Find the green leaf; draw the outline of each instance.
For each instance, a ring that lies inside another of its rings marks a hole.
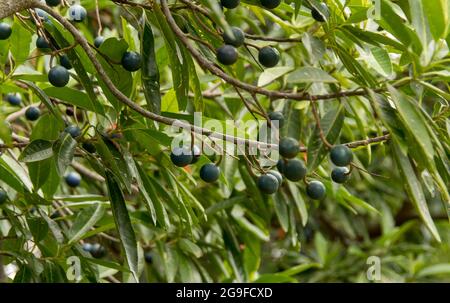
[[[108,170],[106,170],[106,178],[109,195],[110,197],[111,207],[116,227],[118,231],[120,239],[124,249],[127,262],[127,264],[137,283],[139,281],[138,274],[138,248],[135,234],[131,222],[123,194],[113,174]]]
[[[31,218],[27,218],[27,222],[34,239],[36,243],[41,241],[42,240],[46,237],[49,230],[49,227],[47,223],[44,219],[37,217],[33,217]]]
[[[96,204],[86,208],[79,212],[69,232],[69,239],[68,243],[69,245],[79,241],[79,240],[83,238],[84,234],[92,228],[103,216],[105,212],[105,207],[101,204]]]
[[[288,83],[313,83],[317,82],[330,83],[334,83],[338,81],[326,72],[320,69],[312,67],[303,67],[299,69],[288,75],[287,80]]]
[[[408,157],[403,152],[398,144],[395,139],[392,142],[393,150],[398,169],[404,181],[404,185],[409,197],[419,213],[420,216],[428,229],[435,239],[439,242],[441,242],[441,239],[433,220],[430,214],[425,198],[421,184],[417,178],[413,168]]]
[[[203,253],[200,247],[191,241],[187,239],[183,238],[178,241],[178,244],[181,250],[189,254],[190,254],[196,258],[200,258],[203,254]]]
[[[58,174],[61,176],[63,176],[67,167],[71,164],[74,154],[77,143],[71,136],[69,133],[63,132],[60,137],[53,145],[53,151],[57,157],[56,161]]]
[[[258,86],[262,87],[267,85],[271,83],[282,76],[293,70],[293,68],[284,66],[282,67],[278,67],[268,68],[263,71],[260,75],[258,79]]]
[[[74,89],[67,87],[60,88],[56,87],[49,87],[43,90],[48,96],[53,97],[66,102],[74,106],[90,111],[95,112],[99,114],[104,114],[104,110],[99,110],[100,107],[94,105],[88,95],[84,92],[77,89]]]
[[[153,112],[159,114],[161,111],[160,77],[155,52],[155,44],[154,37],[151,25],[147,20],[144,26],[141,43],[142,56],[143,62],[141,78],[148,109]]]
[[[33,141],[28,145],[26,147],[23,151],[19,157],[19,161],[26,162],[35,162],[47,159],[53,156],[53,151],[52,147],[53,143],[49,141],[43,140],[38,140],[40,139]]]
[[[321,120],[320,122],[323,133],[325,137],[330,144],[334,144],[338,138],[343,125],[344,119],[344,109],[341,104],[335,108],[328,111]],[[309,140],[308,145],[308,161],[307,165],[309,171],[313,171],[317,168],[328,153],[328,150],[324,142],[321,140],[319,128],[316,126]]]
[[[450,20],[450,5],[448,0],[421,0],[426,15],[428,20],[429,28],[436,42],[438,39],[445,38],[449,32]]]
[[[443,275],[448,276],[450,273],[450,263],[439,263],[441,264],[436,264],[428,266],[422,269],[417,273],[417,277],[421,277],[419,278],[432,276]]]
[[[12,33],[10,38],[11,52],[14,58],[16,65],[20,65],[27,60],[30,52],[30,46],[32,39],[32,33],[28,30],[20,23],[16,17],[13,25],[12,26]]]

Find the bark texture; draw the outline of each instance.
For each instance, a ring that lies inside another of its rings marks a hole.
[[[0,20],[22,10],[30,8],[34,5],[36,0],[0,0]]]

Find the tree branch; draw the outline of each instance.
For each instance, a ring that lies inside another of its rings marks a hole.
[[[6,17],[13,15],[13,14],[32,7],[34,4],[34,0],[1,0],[0,3],[0,20]]]

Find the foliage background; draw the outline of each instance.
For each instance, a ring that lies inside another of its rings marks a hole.
[[[124,106],[111,92],[101,79],[80,45],[66,51],[74,67],[70,84],[64,88],[52,88],[46,79],[51,57],[35,49],[36,25],[20,15],[3,20],[13,26],[12,38],[0,42],[1,94],[21,93],[24,106],[20,111],[3,101],[0,106],[2,153],[0,160],[0,183],[10,200],[1,206],[0,227],[1,261],[9,275],[1,279],[10,282],[67,282],[68,256],[79,256],[82,267],[82,282],[133,282],[135,276],[146,282],[366,282],[367,257],[378,256],[381,260],[382,282],[450,281],[449,170],[449,42],[449,0],[381,1],[381,20],[367,19],[370,0],[326,1],[332,15],[326,23],[315,22],[310,16],[310,7],[318,7],[318,1],[284,1],[275,11],[264,10],[254,1],[243,1],[238,9],[222,12],[214,0],[202,0],[194,3],[210,12],[208,18],[183,1],[168,3],[177,23],[203,42],[190,40],[206,59],[216,63],[215,55],[208,47],[218,48],[223,43],[211,22],[224,31],[230,25],[240,27],[257,38],[246,41],[257,46],[274,45],[280,50],[282,59],[277,67],[262,71],[253,58],[257,53],[253,47],[239,49],[240,59],[234,66],[223,68],[231,77],[275,91],[307,92],[312,95],[333,94],[340,91],[363,90],[361,95],[325,99],[317,102],[325,135],[331,143],[347,143],[390,134],[390,141],[359,145],[354,149],[356,165],[374,174],[355,169],[349,182],[343,186],[334,185],[329,177],[332,168],[323,143],[320,139],[309,100],[271,100],[263,95],[257,97],[265,110],[282,110],[287,120],[281,134],[297,138],[309,151],[300,155],[308,163],[310,175],[326,184],[328,198],[319,202],[307,199],[302,183],[286,182],[274,197],[261,196],[243,159],[224,158],[221,163],[222,175],[218,184],[205,184],[198,177],[199,167],[212,160],[203,155],[197,164],[181,169],[171,164],[168,156],[173,133],[170,127],[155,123]],[[191,120],[194,111],[201,111],[209,119],[245,121],[254,119],[233,87],[198,66],[181,40],[173,31],[158,1],[134,1],[135,5],[121,5],[124,1],[99,0],[99,5],[104,37],[110,38],[98,49],[97,57],[116,87],[137,104],[163,116]],[[81,34],[92,43],[99,27],[95,11],[95,1],[80,1],[89,12],[87,21],[76,25]],[[116,64],[127,49],[140,51],[144,59],[144,69],[132,75]],[[50,21],[43,24],[48,35],[61,47],[73,45],[74,37],[50,16]],[[83,251],[81,243],[100,243],[107,248],[107,257],[98,259]],[[37,122],[28,122],[23,117],[25,106],[40,104],[44,114]],[[63,176],[74,169],[83,176],[82,186],[72,190],[64,184]],[[76,141],[62,131],[68,123],[80,125],[86,133]],[[89,154],[80,145],[86,141],[95,143],[97,154]],[[74,106],[78,114],[74,117],[65,116],[66,106]],[[289,42],[265,41],[257,37],[290,38]],[[144,263],[144,253],[152,254],[152,263]],[[240,130],[248,136],[256,136],[256,130]],[[252,101],[249,93],[239,89],[244,99]],[[55,9],[65,16],[67,7]]]

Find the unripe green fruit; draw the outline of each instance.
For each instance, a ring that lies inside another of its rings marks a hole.
[[[217,49],[217,60],[222,64],[227,65],[231,65],[235,63],[237,61],[238,57],[238,53],[235,47],[234,47],[230,45],[224,45]]]
[[[260,0],[261,5],[266,8],[269,9],[273,9],[279,6],[281,2],[281,0]]]
[[[276,111],[274,112],[270,112],[268,115],[270,120],[274,121],[278,121],[278,127],[281,129],[283,127],[284,121],[284,116],[282,112]]]
[[[277,65],[280,59],[280,54],[277,49],[270,46],[267,46],[260,49],[258,57],[260,64],[268,68],[269,68],[273,67]]]
[[[265,174],[267,175],[261,175],[258,179],[258,187],[262,193],[270,195],[270,194],[274,194],[278,189],[279,188],[279,184],[277,179],[274,175],[270,174]]]
[[[49,71],[48,75],[48,79],[51,84],[56,87],[63,87],[67,85],[70,79],[70,75],[67,69],[61,66],[55,66]]]
[[[319,22],[325,22],[329,17],[329,11],[328,6],[324,3],[320,3],[320,4],[323,8],[324,15],[315,8],[314,8],[311,10],[311,14],[312,18]]]
[[[287,179],[291,181],[296,182],[301,180],[306,176],[307,172],[307,170],[305,165],[302,160],[294,159],[290,159],[292,160],[287,160],[284,165],[284,171],[283,173],[286,178]]]
[[[72,138],[76,138],[80,136],[81,134],[81,130],[78,126],[74,125],[68,125],[70,126],[66,127],[64,131],[69,134],[70,134]]]
[[[53,6],[52,7],[58,6],[61,2],[61,0],[46,0],[46,4],[49,6]]]
[[[275,170],[271,170],[266,174],[270,174],[273,175],[277,179],[279,186],[281,186],[283,179],[283,178],[280,172],[279,172]]]
[[[31,106],[26,110],[25,115],[26,119],[30,121],[37,121],[35,120],[39,119],[41,113],[38,107]]]
[[[307,195],[312,199],[316,200],[320,200],[324,198],[326,194],[326,190],[325,187],[322,182],[318,181],[312,181],[307,185],[306,189]]]
[[[331,161],[337,166],[341,167],[349,165],[353,159],[353,154],[351,150],[345,145],[338,145],[331,148],[330,155]]]
[[[341,184],[345,183],[349,178],[350,177],[349,170],[347,167],[337,167],[332,170],[331,177],[334,182]]]
[[[21,100],[22,100],[20,95],[16,94],[9,94],[6,96],[6,100],[11,104],[9,105],[15,106],[19,106],[21,104]]]
[[[170,156],[171,160],[173,164],[179,167],[184,167],[188,165],[192,162],[193,158],[192,152],[186,148],[183,148],[177,147],[175,148],[174,148]]]
[[[4,204],[7,201],[8,197],[6,192],[2,189],[0,189],[0,205]]]
[[[129,51],[131,52],[127,52],[123,55],[121,63],[124,69],[131,72],[134,72],[140,69],[142,64],[142,60],[141,55],[133,51]]]
[[[8,39],[11,35],[12,33],[12,29],[10,25],[6,23],[2,22],[0,24],[0,40],[4,40]]]
[[[86,150],[88,152],[92,154],[96,152],[96,148],[95,145],[89,142],[86,142],[82,144],[82,148]]]
[[[226,8],[230,9],[234,9],[235,8],[240,4],[240,0],[221,0],[221,5]]]
[[[98,48],[102,45],[105,40],[106,39],[102,36],[97,36],[94,40],[94,45],[97,49]]]
[[[72,69],[72,66],[69,59],[67,55],[64,55],[60,57],[60,65],[67,69],[68,70]]]
[[[200,176],[202,180],[208,183],[210,183],[214,182],[218,180],[220,175],[220,168],[214,164],[210,163],[203,165],[202,168],[200,170]]]
[[[76,22],[82,22],[86,19],[87,15],[87,11],[86,10],[83,6],[76,4],[71,6],[70,6],[68,11],[69,15],[69,20]]]
[[[222,36],[225,43],[229,45],[234,45],[232,46],[238,47],[243,45],[245,41],[245,35],[243,31],[240,28],[236,27],[232,27],[231,30],[233,34],[234,35],[230,35],[225,32],[224,32]]]
[[[293,138],[287,137],[286,138],[282,138],[279,143],[279,152],[282,157],[289,159],[296,157],[300,150],[299,142]]]
[[[65,180],[67,185],[73,188],[77,187],[79,186],[81,182],[81,178],[79,174],[74,172],[71,172],[65,176]]]

